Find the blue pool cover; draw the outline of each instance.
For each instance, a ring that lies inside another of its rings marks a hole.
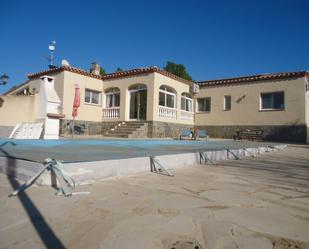
[[[129,139],[123,140],[22,140],[0,139],[0,157],[4,157],[20,159],[37,162],[43,162],[45,158],[52,158],[66,162],[96,161],[140,157],[152,155],[153,156],[173,154],[188,153],[228,149],[251,148],[265,146],[272,146],[279,143],[261,142],[248,142],[250,141],[237,142],[230,140],[198,141],[174,140],[156,140],[152,139],[138,140],[133,140]]]

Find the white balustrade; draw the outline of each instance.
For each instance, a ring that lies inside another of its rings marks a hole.
[[[159,117],[165,118],[176,119],[177,117],[177,111],[176,109],[167,107],[159,106]]]
[[[103,119],[116,119],[120,118],[120,107],[114,107],[112,108],[107,108],[103,109]]]
[[[184,120],[193,121],[194,119],[194,113],[192,112],[190,112],[182,110],[181,113],[181,119]]]

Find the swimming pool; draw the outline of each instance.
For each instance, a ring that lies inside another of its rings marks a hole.
[[[66,162],[80,162],[95,161],[119,159],[153,156],[189,153],[211,151],[229,149],[251,148],[264,147],[277,145],[280,143],[262,142],[248,142],[250,141],[237,142],[230,140],[191,141],[187,140],[157,140],[151,139],[135,140],[131,139],[115,140],[24,140],[0,139],[0,157],[6,157],[36,162],[43,162],[44,159],[49,157]]]

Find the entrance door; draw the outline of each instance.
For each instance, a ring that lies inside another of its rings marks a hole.
[[[146,120],[147,108],[147,88],[146,90],[144,86],[143,89],[134,89],[130,90],[130,119],[141,120]]]

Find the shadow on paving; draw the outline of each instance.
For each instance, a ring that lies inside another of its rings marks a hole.
[[[280,158],[273,154],[271,158],[263,158],[245,159],[232,161],[232,160],[221,162],[219,166],[243,170],[246,174],[255,177],[266,180],[270,180],[272,182],[282,182],[283,178],[285,184],[289,183],[295,185],[295,184],[307,187],[309,187],[309,173],[308,158],[300,158],[299,160],[291,159],[288,157]]]
[[[23,190],[17,196],[24,208],[28,215],[33,226],[40,237],[46,248],[51,249],[65,249],[65,247],[59,239],[55,234],[42,215],[30,198]],[[16,179],[16,159],[11,156],[4,150],[4,146],[8,145],[15,146],[14,142],[6,142],[0,145],[0,152],[6,155],[7,161],[7,167],[6,171],[7,173],[7,177],[11,185],[13,190],[17,189],[20,185]]]

